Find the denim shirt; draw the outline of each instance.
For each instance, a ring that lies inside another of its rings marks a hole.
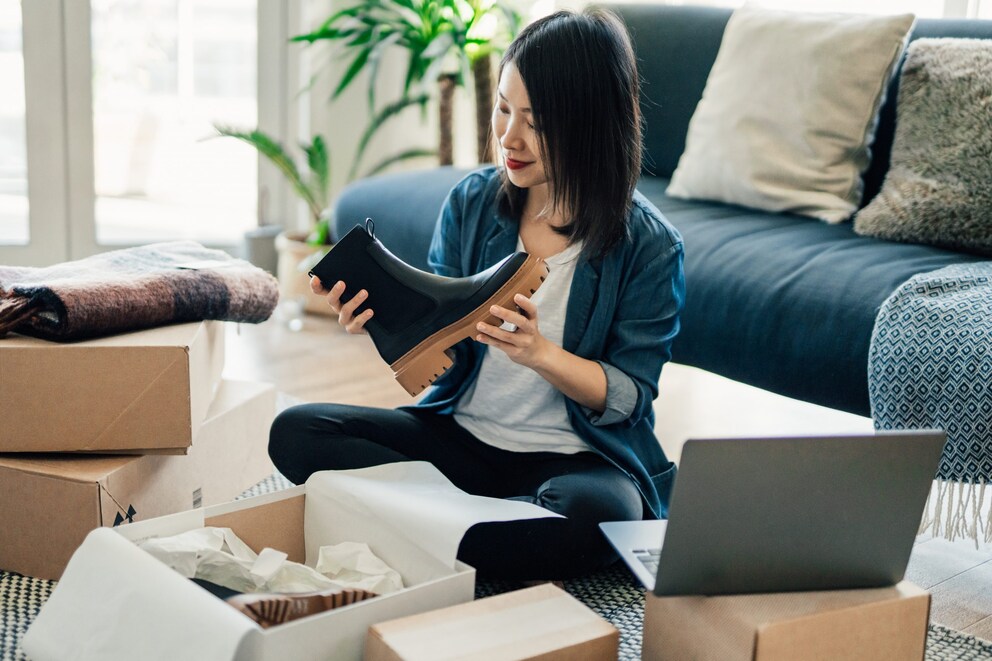
[[[640,193],[635,193],[627,224],[628,237],[604,257],[591,259],[582,254],[576,267],[566,311],[562,348],[583,358],[599,362],[607,377],[607,408],[601,415],[565,397],[567,417],[578,435],[597,453],[628,475],[637,486],[647,506],[644,515],[665,518],[676,468],[663,452],[653,430],[654,418],[652,403],[657,396],[661,367],[671,358],[671,344],[679,329],[679,314],[684,304],[683,247],[680,235]],[[499,213],[496,201],[499,184],[498,169],[491,167],[469,174],[452,189],[441,211],[429,252],[429,263],[437,275],[462,277],[483,271],[516,250],[518,222]],[[414,406],[448,414],[478,374],[486,345],[467,339],[454,347],[455,363]]]

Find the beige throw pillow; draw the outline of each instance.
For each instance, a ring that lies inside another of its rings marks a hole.
[[[716,200],[776,212],[793,212],[831,222],[843,222],[856,210],[863,188],[861,174],[870,163],[868,145],[874,133],[878,111],[914,20],[911,14],[881,17],[840,14],[805,14],[744,7],[736,11],[730,19],[703,95],[690,122],[686,147],[666,192],[673,197]]]
[[[900,80],[896,128],[890,167],[881,191],[855,218],[854,229],[859,234],[897,241],[928,244],[992,256],[992,39],[917,39],[909,48]]]

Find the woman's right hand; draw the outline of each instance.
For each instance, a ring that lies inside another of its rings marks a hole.
[[[368,294],[366,290],[361,290],[346,303],[341,303],[341,297],[344,293],[346,288],[344,282],[340,281],[329,289],[325,289],[319,278],[311,275],[310,286],[312,291],[316,294],[324,296],[331,308],[338,316],[338,322],[351,334],[365,334],[364,324],[373,316],[373,312],[370,308],[357,316],[354,315],[355,309],[365,301]]]

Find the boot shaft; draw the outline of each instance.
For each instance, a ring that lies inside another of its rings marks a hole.
[[[365,326],[374,337],[378,329],[387,334],[395,334],[410,326],[419,318],[430,314],[436,306],[434,301],[404,283],[404,279],[396,277],[383,263],[395,262],[415,271],[390,253],[374,236],[371,232],[356,224],[309,273],[318,277],[328,290],[338,281],[343,281],[347,288],[341,299],[342,304],[348,302],[363,288],[368,292],[368,297],[355,311],[355,316],[372,307],[375,316]]]

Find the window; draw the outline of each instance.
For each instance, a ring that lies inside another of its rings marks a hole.
[[[257,224],[258,191],[264,188],[271,214],[292,224],[296,213],[290,189],[276,169],[259,160],[255,150],[233,139],[214,138],[213,123],[260,128],[286,143],[304,123],[295,96],[301,87],[289,35],[300,33],[301,0],[0,0],[0,263],[38,265],[84,257],[102,250],[160,240],[190,239],[237,252],[244,232]]]
[[[211,139],[214,123],[248,127],[257,125],[257,6],[253,0],[95,0],[91,1],[93,133],[96,243],[106,245],[188,238],[211,244],[237,245],[245,231],[257,223],[257,155],[252,149],[231,139]]]

